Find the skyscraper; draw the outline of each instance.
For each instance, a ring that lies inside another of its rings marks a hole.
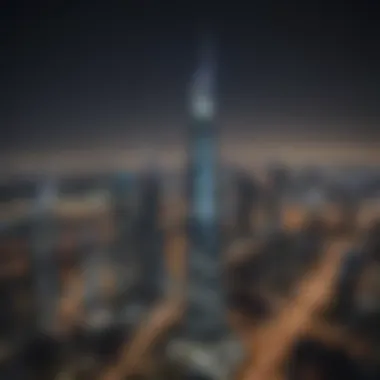
[[[162,247],[163,241],[162,236],[162,232],[160,228],[161,188],[159,173],[154,170],[148,170],[141,179],[140,187],[140,194],[139,215],[137,219],[135,234],[136,242],[136,247],[139,258],[141,272],[141,276],[138,287],[139,296],[141,297],[141,302],[148,306],[157,301],[157,298],[162,295],[163,288],[164,266]]]
[[[186,323],[186,334],[193,339],[219,339],[225,332],[225,316],[221,278],[221,255],[219,243],[218,166],[217,137],[217,132],[214,118],[215,114],[215,78],[216,72],[214,51],[212,43],[210,39],[204,41],[201,52],[199,69],[195,73],[190,91],[190,115],[189,142],[188,201],[189,223],[189,248],[188,257],[189,305]]]
[[[32,247],[33,273],[34,273],[37,309],[37,322],[38,328],[47,333],[51,333],[55,322],[59,292],[59,287],[58,264],[54,254],[55,244],[57,237],[57,227],[54,221],[53,208],[54,204],[57,200],[58,192],[58,184],[53,179],[49,179],[43,182],[37,197],[33,214],[31,237]]]

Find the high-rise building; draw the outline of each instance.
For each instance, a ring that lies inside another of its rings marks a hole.
[[[139,281],[138,290],[139,295],[143,304],[149,305],[154,302],[161,296],[163,288],[163,277],[164,259],[162,250],[163,244],[163,240],[162,231],[160,227],[161,203],[161,187],[159,173],[153,170],[148,170],[148,172],[144,173],[141,179],[140,186],[140,194],[139,211],[135,230],[136,248],[139,259],[139,265],[141,269],[141,277]]]
[[[201,50],[200,65],[193,78],[193,82],[190,91],[190,114],[189,143],[188,201],[189,223],[189,247],[188,258],[189,304],[186,323],[186,334],[193,339],[219,339],[225,332],[225,316],[221,278],[221,255],[219,243],[218,155],[217,130],[215,123],[215,78],[216,72],[214,50],[210,40],[204,42]]]
[[[32,258],[35,287],[35,294],[37,306],[37,322],[38,328],[45,332],[51,333],[55,322],[59,292],[59,286],[58,265],[56,256],[54,253],[55,246],[57,239],[57,227],[54,219],[53,210],[53,205],[57,201],[58,187],[56,181],[49,179],[44,181],[37,196],[33,212],[31,226]]]
[[[222,271],[220,194],[219,189],[220,184],[217,128],[215,122],[215,79],[216,71],[213,47],[210,40],[204,43],[201,51],[200,66],[194,77],[190,91],[191,119],[189,131],[189,164],[187,176],[188,226],[187,278],[187,307],[183,332],[181,338],[172,342],[169,349],[185,368],[184,378],[189,379],[228,379],[231,375],[230,370],[240,358],[240,347],[236,340],[230,339],[226,320],[227,314]]]

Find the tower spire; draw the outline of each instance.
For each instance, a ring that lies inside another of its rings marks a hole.
[[[216,67],[215,44],[215,40],[209,32],[202,35],[198,58],[198,68],[193,76],[190,92],[191,106],[191,116],[195,119],[200,121],[203,120],[212,121],[215,114],[216,81]]]

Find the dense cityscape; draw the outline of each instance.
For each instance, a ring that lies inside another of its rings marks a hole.
[[[330,138],[330,145],[312,138],[298,140],[287,132],[269,133],[277,143],[243,137],[244,128],[235,133],[229,128],[231,142],[222,136],[223,113],[228,106],[219,108],[221,68],[226,61],[219,58],[218,34],[211,28],[203,28],[187,54],[196,57],[195,64],[187,74],[185,126],[173,154],[173,142],[163,133],[150,131],[141,149],[134,149],[136,130],[125,130],[132,140],[124,146],[113,137],[101,139],[90,149],[66,149],[65,154],[46,137],[41,148],[28,146],[26,133],[20,133],[20,145],[10,138],[2,156],[5,163],[0,170],[0,378],[14,380],[121,380],[127,379],[248,380],[330,380],[337,379],[374,380],[380,377],[380,162],[377,138],[351,142]],[[150,80],[146,72],[132,92]],[[136,113],[150,113],[150,107],[136,107]],[[168,88],[179,84],[162,75]],[[91,129],[84,132],[91,146]],[[165,97],[165,86],[161,86],[159,96]],[[249,96],[238,96],[243,105]],[[55,129],[64,136],[64,127]],[[127,101],[133,104],[134,92]]]

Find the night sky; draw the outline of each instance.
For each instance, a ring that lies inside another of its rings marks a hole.
[[[379,17],[375,1],[299,1],[233,1],[217,2],[138,0],[110,1],[67,1],[63,0],[35,1],[1,1],[1,88],[0,123],[2,131],[1,148],[7,150],[59,145],[84,144],[89,141],[111,142],[120,140],[137,141],[179,141],[186,126],[186,87],[196,64],[196,52],[200,31],[207,27],[217,36],[219,53],[219,120],[222,132],[237,139],[241,136],[269,135],[322,135],[328,138],[365,139],[372,141],[378,137],[380,88]]]

